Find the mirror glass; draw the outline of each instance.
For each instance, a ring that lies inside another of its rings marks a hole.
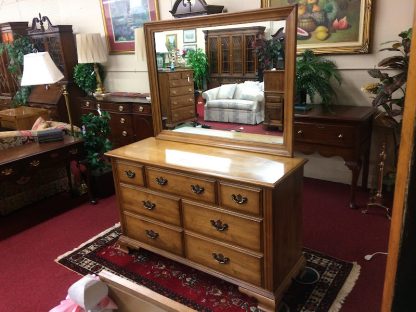
[[[148,57],[149,75],[156,136],[160,138],[250,150],[283,155],[291,155],[293,90],[295,45],[295,37],[293,23],[288,17],[295,11],[294,7],[267,9],[242,13],[224,14],[214,20],[210,16],[149,23],[145,25]],[[207,75],[198,80],[198,68],[188,60],[200,57],[194,51],[205,53],[208,62]]]

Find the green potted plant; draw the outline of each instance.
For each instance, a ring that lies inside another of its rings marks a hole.
[[[308,94],[313,104],[314,102],[315,95],[319,95],[322,100],[322,104],[327,109],[332,103],[332,101],[336,94],[331,84],[332,79],[333,80],[337,81],[340,86],[341,82],[341,78],[335,63],[327,59],[316,56],[312,50],[306,50],[296,59],[296,95],[298,99],[296,104],[302,106],[306,106],[306,97]]]
[[[28,99],[30,94],[31,88],[28,86],[20,86],[22,74],[24,55],[27,54],[32,53],[33,49],[33,45],[30,41],[28,37],[24,36],[17,36],[15,40],[11,43],[0,43],[0,55],[6,50],[9,61],[7,68],[17,85],[18,89],[13,97],[12,104],[14,107],[27,104]]]
[[[94,63],[78,63],[74,68],[74,81],[86,94],[90,95],[96,91],[97,85],[97,81],[96,76],[94,72]],[[99,70],[100,77],[102,77],[102,81],[104,81],[104,70],[101,64],[97,63]]]
[[[188,50],[185,56],[186,65],[192,68],[193,72],[196,89],[202,93],[203,88],[208,72],[208,61],[207,57],[205,53],[202,49],[199,48],[195,50]]]
[[[96,115],[91,113],[81,116],[82,126],[82,131],[81,135],[84,141],[84,148],[86,155],[86,162],[90,175],[90,185],[93,196],[102,197],[110,195],[114,192],[114,188],[111,171],[111,165],[103,154],[108,151],[113,147],[108,137],[110,133],[110,116],[108,112],[103,111]]]

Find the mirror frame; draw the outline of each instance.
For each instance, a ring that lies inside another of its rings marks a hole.
[[[160,21],[149,22],[144,24],[148,71],[150,88],[154,135],[158,139],[235,149],[277,155],[293,157],[293,111],[295,79],[296,45],[297,5],[275,8],[268,8],[246,11],[235,13],[225,13],[194,17]],[[160,99],[158,84],[158,72],[156,58],[154,35],[157,32],[168,31],[174,29],[191,29],[225,25],[247,23],[259,21],[274,21],[277,20],[286,20],[285,34],[294,34],[285,38],[285,83],[283,144],[238,140],[227,138],[222,138],[214,136],[183,133],[163,129],[162,122]]]

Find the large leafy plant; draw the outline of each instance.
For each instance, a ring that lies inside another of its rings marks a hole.
[[[103,111],[98,115],[91,113],[82,116],[81,118],[83,127],[81,136],[84,140],[84,148],[86,153],[86,157],[89,168],[93,173],[95,172],[102,171],[110,166],[104,157],[104,153],[108,151],[112,148],[112,145],[108,138],[110,131],[110,127],[109,123],[111,118],[108,112]]]
[[[97,81],[96,76],[94,70],[94,63],[79,63],[74,68],[74,81],[84,92],[88,94],[92,94],[96,90],[97,86]],[[98,63],[99,73],[101,78],[104,83],[104,73],[103,66]]]
[[[363,90],[375,95],[372,104],[374,107],[381,108],[380,115],[382,113],[384,122],[394,127],[400,126],[403,113],[408,68],[409,62],[412,31],[411,28],[406,31],[401,32],[399,36],[402,40],[389,41],[383,44],[391,44],[391,46],[379,50],[382,51],[399,52],[395,55],[391,55],[383,59],[377,64],[381,69],[372,69],[368,71],[369,75],[379,81],[375,83],[371,83],[364,86]],[[382,72],[382,69],[386,70],[394,70],[389,72]]]
[[[341,78],[335,63],[325,58],[316,56],[312,50],[306,50],[296,59],[296,90],[297,94],[301,99],[303,105],[306,101],[306,95],[309,95],[312,103],[314,102],[314,98],[317,93],[322,98],[322,104],[327,107],[332,103],[332,99],[336,94],[332,85],[331,84],[332,79],[341,84]]]
[[[253,44],[260,66],[262,70],[268,69],[272,69],[274,67],[279,67],[278,61],[283,59],[283,55],[284,43],[282,38],[277,37],[273,37],[269,39],[260,38],[254,41]]]
[[[191,67],[193,70],[194,79],[196,86],[198,90],[203,90],[203,83],[207,76],[208,70],[208,61],[207,57],[205,53],[202,49],[199,48],[195,50],[188,50],[185,57],[186,65]]]
[[[16,38],[13,42],[9,43],[0,43],[0,54],[6,51],[8,58],[8,64],[7,69],[15,81],[18,88],[13,98],[12,103],[13,106],[17,106],[26,104],[31,91],[30,87],[26,86],[20,86],[20,83],[23,71],[23,65],[24,55],[33,52],[33,45],[30,41],[28,37],[22,36],[16,36]]]

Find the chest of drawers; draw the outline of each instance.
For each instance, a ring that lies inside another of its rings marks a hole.
[[[193,71],[188,69],[178,69],[174,71],[164,71],[158,72],[159,84],[159,90],[161,103],[162,115],[166,120],[166,128],[173,128],[178,124],[195,119],[196,114],[195,109],[194,84],[193,75]]]
[[[275,311],[278,301],[291,281],[303,266],[301,224],[303,160],[232,150],[148,138],[106,153],[112,160],[114,178],[121,219],[122,235],[119,240],[120,248],[144,248],[224,279],[238,285],[240,290],[258,299],[260,308],[266,311]]]
[[[82,114],[87,114],[91,112],[96,114],[98,109],[109,112],[111,118],[110,121],[110,125],[111,133],[109,138],[114,148],[122,146],[153,136],[153,127],[151,105],[149,101],[144,98],[137,98],[117,96],[111,96],[113,97],[108,97],[103,100],[97,100],[94,98],[80,98]]]

